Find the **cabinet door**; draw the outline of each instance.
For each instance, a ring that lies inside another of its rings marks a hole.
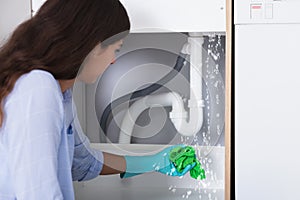
[[[226,12],[225,0],[160,0],[120,0],[128,12],[132,26],[132,32],[204,32],[225,32],[226,22],[225,16]],[[46,0],[32,0],[33,13],[35,13],[38,9]]]
[[[236,195],[236,200],[264,200],[268,199],[277,200],[285,200],[300,199],[299,187],[300,171],[300,162],[299,157],[300,147],[299,143],[300,139],[300,119],[299,115],[300,111],[300,69],[299,64],[300,24],[289,25],[287,24],[278,25],[244,25],[236,26],[235,71],[235,156]]]
[[[225,32],[226,20],[225,16],[226,12],[225,0],[150,0],[121,0],[121,1],[128,11],[132,24],[132,32],[168,32],[172,31],[179,32]]]

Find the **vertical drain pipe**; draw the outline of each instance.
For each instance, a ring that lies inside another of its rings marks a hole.
[[[189,118],[184,120],[176,117],[175,118],[176,114],[172,112],[170,114],[170,118],[178,132],[185,136],[192,136],[196,134],[201,129],[203,122],[203,112],[204,102],[202,98],[202,57],[202,46],[204,42],[204,36],[200,33],[189,33],[189,37],[188,40],[189,44],[189,48],[187,48],[188,54],[190,54],[190,98],[188,103],[189,111]]]

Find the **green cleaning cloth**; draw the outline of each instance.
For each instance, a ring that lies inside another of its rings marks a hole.
[[[202,168],[200,163],[197,159],[196,157],[194,148],[190,146],[185,146],[187,147],[177,147],[171,150],[169,157],[170,161],[174,164],[175,167],[178,172],[182,172],[185,168],[187,165],[196,163],[196,164],[190,171],[190,176],[198,180],[202,180],[206,178],[204,169]]]

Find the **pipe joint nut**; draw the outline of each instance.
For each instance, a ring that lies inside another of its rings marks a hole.
[[[188,103],[188,107],[191,108],[197,108],[201,107],[201,108],[205,107],[205,103],[204,100],[189,100]]]

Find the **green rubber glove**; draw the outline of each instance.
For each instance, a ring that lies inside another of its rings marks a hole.
[[[155,171],[171,176],[182,176],[184,175],[193,168],[196,164],[197,163],[191,163],[187,165],[179,172],[174,165],[169,159],[170,153],[174,148],[179,147],[184,147],[184,145],[178,145],[174,146],[168,147],[161,151],[156,154],[147,156],[125,156],[126,164],[126,172],[120,174],[121,179],[122,178],[126,178],[141,174],[148,172],[152,172]]]

